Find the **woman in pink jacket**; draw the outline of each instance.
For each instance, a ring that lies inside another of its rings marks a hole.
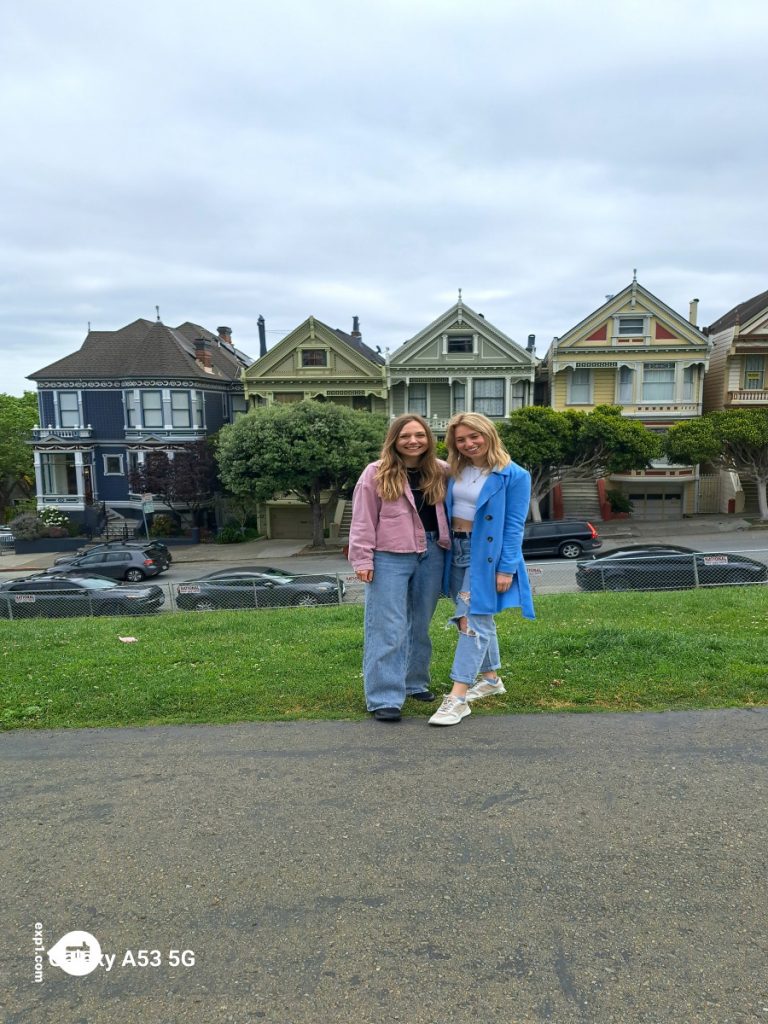
[[[436,458],[435,439],[426,421],[415,413],[398,416],[390,425],[379,460],[367,466],[355,486],[348,556],[359,580],[365,583],[365,630],[363,672],[367,708],[378,721],[399,722],[405,697],[431,702],[436,698],[430,690],[429,667],[432,650],[428,629],[441,591],[446,549],[450,548],[450,534],[444,506],[448,465]]]

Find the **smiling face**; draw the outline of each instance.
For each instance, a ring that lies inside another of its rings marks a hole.
[[[415,419],[405,424],[398,435],[395,444],[396,450],[407,466],[416,466],[429,448],[429,441],[427,433],[423,426]]]
[[[486,437],[476,429],[463,424],[456,427],[453,434],[453,440],[457,451],[474,465],[481,466],[485,465],[489,446]]]

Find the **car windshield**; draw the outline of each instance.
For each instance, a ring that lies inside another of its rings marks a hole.
[[[77,583],[87,589],[98,590],[110,589],[116,587],[117,585],[114,581],[104,578],[86,577],[76,579]]]

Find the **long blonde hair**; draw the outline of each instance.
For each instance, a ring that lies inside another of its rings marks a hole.
[[[381,461],[375,477],[381,499],[389,501],[397,500],[404,492],[407,482],[406,464],[396,449],[397,439],[407,424],[414,420],[426,431],[428,447],[418,466],[421,475],[422,491],[428,504],[436,505],[444,500],[446,492],[445,472],[436,459],[436,444],[434,436],[426,420],[418,414],[406,413],[395,418],[390,425],[381,452]]]
[[[512,460],[503,443],[493,422],[482,414],[470,412],[462,412],[453,416],[447,425],[446,436],[446,443],[448,450],[448,461],[452,476],[456,476],[467,466],[472,465],[471,461],[458,451],[455,444],[455,430],[460,426],[464,426],[481,434],[488,444],[485,460],[485,465],[489,470],[500,469],[509,464]]]

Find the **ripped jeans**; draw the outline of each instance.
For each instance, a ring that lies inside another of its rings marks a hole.
[[[459,628],[459,618],[467,617],[467,633],[460,631],[450,676],[452,681],[472,685],[479,673],[496,671],[501,664],[494,616],[489,614],[471,614],[469,609],[470,601],[470,560],[471,538],[452,538],[452,558],[450,582],[450,595],[455,603],[455,611],[449,622]]]

